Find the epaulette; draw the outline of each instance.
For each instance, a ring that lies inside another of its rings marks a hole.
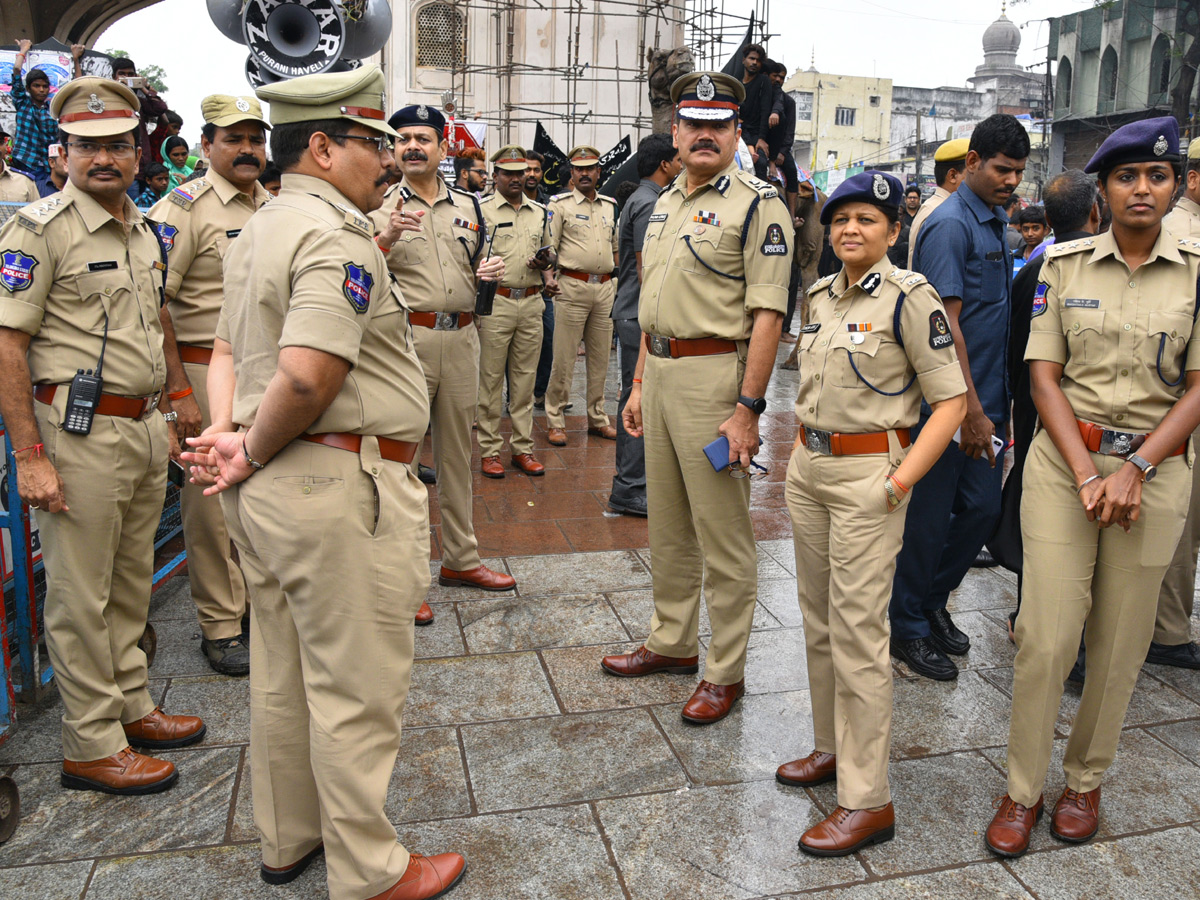
[[[37,234],[41,234],[46,224],[73,203],[73,198],[63,193],[56,193],[20,209],[17,214],[19,225]]]
[[[563,199],[569,198],[573,196],[573,191],[566,191],[554,195],[549,198],[549,202],[553,202],[558,200]]]
[[[180,185],[169,192],[167,196],[171,201],[185,210],[189,210],[197,199],[212,187],[212,183],[204,178],[200,178]]]
[[[370,221],[365,218],[356,211],[343,204],[337,203],[332,203],[334,207],[344,214],[345,218],[343,227],[360,233],[370,239],[374,238],[374,232]]]
[[[465,191],[452,185],[447,185],[447,190],[452,193],[457,194],[466,198],[470,198],[479,199],[473,193]]]
[[[759,194],[764,199],[774,198],[779,196],[779,192],[773,185],[761,180],[744,170],[736,170],[736,178]]]
[[[815,293],[818,289],[826,288],[831,284],[837,276],[837,272],[819,280],[808,289],[808,293],[811,294]]]
[[[535,200],[531,200],[527,196],[525,201],[535,208],[545,211],[548,208],[546,204],[543,204]]]
[[[615,198],[609,196],[601,193],[597,193],[597,199],[606,201],[615,206],[616,202]]]
[[[1200,255],[1200,240],[1190,237],[1177,237],[1177,244],[1180,250]]]
[[[1054,258],[1092,249],[1095,245],[1095,238],[1088,237],[1075,240],[1060,244],[1058,243],[1051,245],[1045,249],[1044,254],[1048,259]]]
[[[892,269],[888,274],[887,279],[894,284],[906,291],[919,284],[926,283],[927,279],[920,273],[904,269]]]

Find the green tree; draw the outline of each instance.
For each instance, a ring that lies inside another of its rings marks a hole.
[[[167,73],[162,67],[154,64],[144,65],[139,64],[138,69],[139,76],[146,78],[149,85],[160,94],[166,93],[168,89],[166,82]],[[122,57],[129,58],[130,54],[126,51],[118,49],[110,49],[102,51],[111,57]]]

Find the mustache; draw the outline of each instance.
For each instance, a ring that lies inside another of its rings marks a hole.
[[[113,167],[101,166],[90,168],[87,172],[87,177],[94,177],[101,174],[108,174],[120,177],[120,171]]]
[[[716,143],[709,140],[702,139],[697,141],[689,148],[690,152],[695,152],[699,150],[706,149],[719,153],[720,149]]]
[[[246,165],[252,165],[261,168],[261,164],[258,158],[250,154],[242,154],[237,156],[233,162],[233,166]]]
[[[405,161],[415,160],[424,161],[428,161],[428,156],[421,151],[417,150],[404,151],[401,158]]]
[[[380,187],[388,184],[392,176],[390,172],[386,172],[378,178],[375,182],[375,187]]]

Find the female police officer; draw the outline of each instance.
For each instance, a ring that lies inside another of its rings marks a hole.
[[[780,767],[776,778],[784,784],[810,786],[837,778],[839,805],[833,814],[800,837],[800,849],[818,856],[840,856],[893,837],[894,821],[887,774],[890,739],[892,685],[887,614],[896,557],[901,545],[908,492],[942,454],[966,412],[965,385],[941,300],[923,276],[893,267],[886,255],[900,233],[899,217],[904,188],[894,176],[867,171],[846,180],[831,195],[820,216],[844,270],[817,282],[809,291],[811,322],[800,330],[800,389],[795,408],[800,427],[787,474],[786,498],[794,525],[799,597],[804,622],[815,737],[814,753]],[[910,428],[917,423],[922,394],[934,411],[911,448]]]
[[[1097,830],[1101,777],[1114,758],[1123,718],[1153,633],[1159,588],[1179,539],[1189,499],[1191,468],[1184,449],[1200,420],[1200,330],[1196,323],[1200,243],[1160,227],[1178,181],[1179,151],[1177,122],[1169,116],[1123,125],[1105,141],[1084,170],[1095,174],[1113,215],[1111,232],[1051,247],[1039,277],[1025,358],[1029,361],[1033,396],[1043,430],[1034,437],[1026,462],[1021,521],[1024,544],[1024,593],[1016,628],[1017,646],[1008,752],[1008,789],[985,836],[990,850],[1005,857],[1017,857],[1028,849],[1030,831],[1042,811],[1042,793],[1065,679],[1075,659],[1081,630],[1086,641],[1087,677],[1064,757],[1066,787],[1054,809],[1050,834],[1068,843],[1087,841]]]

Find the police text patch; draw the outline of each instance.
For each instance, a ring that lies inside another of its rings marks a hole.
[[[789,251],[782,227],[777,223],[771,223],[768,227],[764,241],[760,249],[763,255],[787,255]]]
[[[167,253],[172,251],[178,231],[177,227],[163,223],[157,225],[156,229],[161,245]]]
[[[668,217],[668,214],[664,212],[665,213],[654,213],[650,216],[648,221],[651,223],[666,221]]]
[[[821,324],[819,323],[811,323],[802,327],[799,332],[803,334],[814,333],[820,330]]]
[[[19,250],[5,250],[0,253],[0,284],[11,292],[15,293],[29,288],[32,284],[32,271],[38,265],[38,261],[35,257],[25,254]]]
[[[343,265],[347,276],[343,285],[343,290],[356,314],[362,314],[366,312],[369,306],[370,294],[373,284],[373,278],[366,270],[365,266],[347,262]]]
[[[1046,294],[1048,289],[1047,285],[1043,283],[1039,283],[1035,291],[1032,305],[1031,318],[1039,316],[1046,312],[1047,306]]]
[[[87,265],[89,273],[104,271],[115,270],[119,267],[116,260],[107,261],[89,262]]]
[[[943,349],[953,345],[953,338],[944,312],[936,309],[930,316],[930,327],[929,346],[935,350]]]
[[[234,239],[238,237],[241,233],[241,229],[236,229],[232,230],[228,230],[224,233],[227,239]]]
[[[1065,298],[1063,302],[1064,308],[1079,308],[1098,309],[1100,305],[1100,300],[1096,298]]]

